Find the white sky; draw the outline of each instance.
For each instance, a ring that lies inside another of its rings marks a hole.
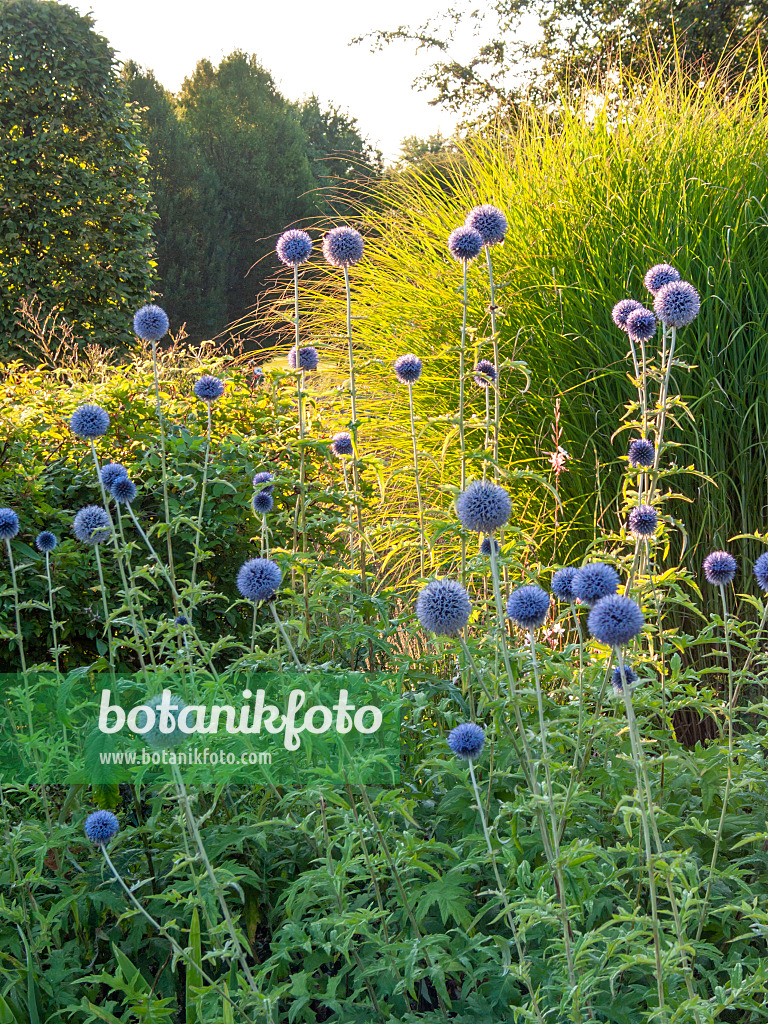
[[[431,63],[428,53],[416,55],[413,43],[394,42],[379,53],[370,53],[366,44],[348,45],[351,39],[374,29],[394,29],[402,24],[417,27],[442,9],[441,0],[387,0],[379,5],[360,0],[198,0],[66,0],[81,13],[93,13],[96,30],[110,41],[121,60],[131,59],[151,70],[165,87],[176,92],[185,78],[191,74],[199,58],[209,58],[214,64],[237,48],[256,54],[263,66],[271,72],[284,96],[293,101],[316,92],[322,104],[334,103],[358,119],[358,128],[391,160],[397,155],[402,137],[452,133],[457,118],[429,104],[429,94],[410,87],[417,74]],[[456,57],[465,59],[475,47],[467,35]]]

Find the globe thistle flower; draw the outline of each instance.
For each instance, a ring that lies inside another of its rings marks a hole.
[[[458,261],[470,261],[476,258],[482,250],[484,244],[483,239],[479,232],[473,228],[466,226],[461,226],[452,231],[447,242],[448,251],[453,258]]]
[[[90,505],[79,510],[74,519],[72,529],[77,540],[89,546],[93,546],[103,542],[109,537],[111,531],[110,520],[106,510],[100,506]]]
[[[733,581],[737,568],[736,559],[726,551],[714,551],[705,558],[703,564],[704,575],[708,583],[715,585],[728,585]]]
[[[120,827],[116,815],[110,811],[104,810],[98,810],[88,815],[84,825],[85,834],[92,843],[97,846],[106,846],[117,834]]]
[[[653,313],[641,306],[629,313],[626,322],[626,330],[629,336],[634,340],[645,342],[651,339],[655,334],[657,330],[657,321]]]
[[[155,713],[155,723],[143,736],[144,743],[153,750],[176,748],[189,738],[188,734],[182,732],[178,726],[178,719],[181,713],[187,706],[183,700],[172,693],[170,703],[176,706],[174,710],[169,710],[168,715],[174,724],[171,733],[163,733],[160,728],[160,717],[157,712],[162,700],[162,694],[159,694],[145,701],[145,706],[152,709]]]
[[[578,570],[573,567],[565,567],[555,572],[552,578],[551,585],[552,592],[558,600],[571,602],[574,598],[573,583]]]
[[[175,625],[184,626],[190,624],[187,616],[181,614],[175,618]]]
[[[134,332],[140,339],[152,342],[156,342],[165,336],[169,329],[169,320],[163,309],[156,305],[151,304],[144,306],[137,311],[133,319]]]
[[[425,629],[438,635],[450,637],[458,635],[467,624],[471,611],[471,606],[466,589],[459,582],[449,579],[431,580],[421,591],[416,602],[416,614],[421,624]]]
[[[543,589],[535,585],[527,585],[518,588],[510,594],[506,606],[507,616],[524,629],[535,629],[542,625],[546,618],[549,609],[550,601],[549,597]]]
[[[594,562],[586,565],[577,570],[571,584],[573,596],[582,603],[590,607],[603,598],[616,593],[619,581],[618,575],[612,567],[602,562]]]
[[[131,505],[135,499],[137,494],[137,488],[134,482],[126,475],[117,477],[114,481],[109,491],[115,501],[121,504]]]
[[[109,427],[110,418],[108,413],[102,408],[94,404],[83,404],[72,413],[70,420],[70,427],[73,433],[83,439],[90,440],[104,435]]]
[[[668,284],[675,282],[680,281],[680,274],[675,268],[665,262],[651,267],[646,273],[644,279],[644,284],[648,291],[655,295],[661,288]]]
[[[632,299],[622,299],[613,307],[612,314],[612,318],[615,324],[623,331],[627,332],[627,321],[630,314],[634,311],[643,308],[641,303]]]
[[[483,387],[489,387],[495,384],[498,378],[498,371],[492,362],[486,358],[479,360],[474,369],[474,379],[477,385]]]
[[[279,238],[276,245],[276,252],[281,262],[288,266],[297,267],[307,261],[313,248],[311,239],[308,233],[302,230],[292,229],[283,233]]]
[[[394,372],[396,377],[400,383],[407,385],[416,383],[419,379],[422,373],[422,361],[418,356],[409,353],[399,356],[394,363]]]
[[[484,537],[480,546],[480,553],[486,556],[490,556],[493,549],[495,554],[499,554],[501,549],[497,540],[493,537]]]
[[[271,512],[274,505],[274,501],[271,493],[265,489],[256,492],[253,496],[252,501],[252,505],[254,512],[257,516],[267,514]]]
[[[600,642],[612,647],[620,647],[625,645],[641,631],[645,621],[643,614],[637,603],[628,597],[611,594],[595,602],[588,616],[588,627],[593,636]]]
[[[259,601],[272,600],[282,580],[282,572],[276,562],[270,559],[262,558],[253,558],[243,564],[237,574],[236,584],[239,591],[242,596],[254,602]]]
[[[611,682],[615,692],[621,696],[623,693],[623,683],[621,671],[621,666],[616,665],[612,671]],[[629,665],[624,665],[624,675],[628,688],[632,689],[638,678],[637,673]]]
[[[205,374],[196,382],[193,388],[194,393],[199,400],[210,403],[218,399],[223,395],[225,388],[224,382],[212,375]]]
[[[351,227],[344,226],[333,229],[326,234],[323,240],[322,247],[323,254],[328,263],[339,268],[344,268],[357,264],[362,257],[364,248],[364,242],[360,233]]]
[[[758,558],[754,564],[753,570],[757,583],[763,591],[768,591],[768,552],[763,552]]]
[[[10,540],[18,534],[20,526],[18,515],[11,508],[2,508],[0,511],[0,540]]]
[[[111,488],[116,479],[128,476],[128,471],[124,465],[114,462],[103,465],[100,471],[101,480],[107,490]]]
[[[659,522],[659,518],[657,510],[651,506],[645,505],[640,505],[631,509],[628,520],[628,525],[631,532],[637,537],[650,537],[655,533]]]
[[[666,326],[680,328],[687,326],[695,319],[699,312],[701,302],[699,294],[695,288],[689,283],[684,281],[676,281],[665,285],[657,292],[654,298],[654,310],[657,316]]]
[[[333,437],[330,444],[331,451],[338,457],[346,457],[354,455],[353,441],[350,433],[346,432],[338,432]]]
[[[270,483],[274,478],[273,474],[268,471],[259,471],[253,478],[252,482],[254,487],[267,493],[272,494],[274,490],[274,485]]]
[[[58,541],[56,536],[51,531],[42,531],[37,536],[35,540],[35,544],[38,551],[42,553],[50,553],[56,548]]]
[[[294,345],[288,353],[287,358],[289,368],[293,370],[300,369],[304,371],[316,371],[319,364],[319,355],[315,347],[309,346],[302,346],[299,350],[298,366],[297,363],[297,349]]]
[[[503,242],[508,228],[507,219],[500,209],[492,205],[484,204],[473,208],[466,217],[465,226],[472,228],[479,233],[484,245],[499,244]]]
[[[630,464],[635,468],[651,468],[655,460],[655,446],[653,442],[644,438],[632,440],[629,445],[628,456]]]
[[[507,491],[502,487],[487,481],[473,481],[458,497],[456,504],[456,513],[461,523],[468,529],[478,533],[489,534],[506,523],[511,515],[511,500]]]
[[[485,733],[483,727],[471,722],[467,722],[459,725],[452,729],[447,738],[448,745],[455,756],[463,760],[475,760],[480,754],[483,748],[485,740]]]

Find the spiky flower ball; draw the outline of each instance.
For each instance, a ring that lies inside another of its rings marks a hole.
[[[42,531],[37,536],[35,540],[35,544],[38,551],[42,553],[50,553],[56,548],[58,541],[56,536],[51,531]]]
[[[180,614],[182,615],[177,616],[175,620],[175,624],[181,626],[189,625],[189,621],[186,615]]]
[[[479,233],[485,246],[503,243],[508,227],[507,219],[500,209],[490,204],[485,204],[473,208],[466,217],[465,224]]]
[[[618,575],[612,567],[602,562],[594,562],[586,565],[577,570],[572,582],[572,592],[574,597],[587,606],[591,606],[603,598],[616,593],[619,581]]]
[[[480,553],[486,556],[490,556],[493,549],[495,554],[499,554],[500,550],[500,546],[497,540],[493,537],[484,537],[480,546]]]
[[[422,371],[422,361],[418,356],[409,353],[399,356],[394,363],[394,372],[396,377],[401,384],[410,385],[416,383],[420,378]]]
[[[281,262],[288,266],[299,266],[307,261],[312,251],[312,240],[306,231],[296,229],[292,229],[283,233],[279,238],[276,245],[276,252]]]
[[[737,568],[736,559],[726,551],[714,551],[705,558],[703,564],[704,575],[708,583],[715,585],[728,585],[733,581]]]
[[[461,226],[452,231],[447,242],[448,251],[453,258],[460,262],[473,260],[478,256],[484,245],[483,239],[479,232],[473,228],[466,226]]]
[[[613,307],[612,314],[612,318],[615,324],[622,330],[627,331],[627,321],[630,314],[634,311],[643,308],[641,303],[632,299],[622,299]]]
[[[109,489],[109,493],[111,494],[115,501],[121,504],[131,505],[135,500],[137,493],[137,488],[134,482],[126,475],[117,477]]]
[[[645,342],[649,340],[655,335],[657,328],[657,320],[653,313],[641,306],[641,307],[632,311],[627,318],[626,323],[626,330],[629,336],[634,340]]]
[[[90,505],[79,510],[74,519],[72,529],[77,540],[89,546],[97,545],[108,539],[111,529],[109,517],[105,509],[100,506]]]
[[[155,750],[175,748],[188,739],[190,735],[179,729],[178,720],[181,713],[187,706],[183,700],[175,694],[171,694],[170,704],[174,707],[168,710],[167,715],[172,727],[170,732],[162,732],[161,727],[161,716],[157,713],[163,698],[161,693],[143,702],[145,706],[155,712],[155,720],[153,726],[143,735],[143,739],[147,746]],[[140,724],[143,725],[147,722],[142,714]]]
[[[364,247],[364,241],[359,232],[349,226],[342,226],[333,229],[326,234],[323,240],[322,250],[327,262],[336,267],[342,268],[354,265],[362,258]]]
[[[445,579],[431,581],[421,590],[416,603],[416,614],[422,626],[427,630],[436,634],[449,637],[458,635],[467,624],[471,611],[471,606],[466,589],[457,581]]]
[[[293,370],[300,369],[304,371],[317,371],[319,363],[319,355],[316,348],[308,345],[306,346],[301,346],[298,351],[298,361],[297,358],[297,349],[294,345],[288,353],[287,359],[289,368]]]
[[[571,602],[574,598],[573,589],[573,584],[577,571],[576,567],[565,567],[555,572],[552,578],[551,585],[552,592],[559,600]]]
[[[253,511],[257,515],[265,515],[271,512],[274,505],[274,501],[271,493],[266,490],[260,490],[253,495],[252,502]]]
[[[83,439],[90,440],[104,435],[109,427],[110,418],[108,413],[98,405],[87,403],[75,409],[70,418],[70,427],[73,433]]]
[[[218,378],[212,375],[205,374],[196,382],[193,388],[194,393],[199,400],[210,403],[218,399],[223,395],[225,388],[224,383]]]
[[[100,473],[101,479],[106,489],[110,489],[116,479],[122,476],[128,476],[128,472],[125,466],[119,463],[112,462],[102,466]]]
[[[768,591],[768,552],[763,552],[758,558],[754,564],[753,570],[755,578],[758,584],[763,591]]]
[[[631,509],[628,520],[628,525],[631,532],[637,537],[650,537],[655,533],[659,522],[659,518],[657,510],[651,506],[645,505],[640,505]]]
[[[489,387],[495,384],[498,377],[498,373],[494,364],[490,360],[484,359],[480,359],[473,370],[475,383],[482,387]]]
[[[330,444],[331,451],[338,457],[348,457],[354,454],[353,440],[351,434],[347,432],[338,432],[333,437]]]
[[[508,617],[524,629],[535,629],[542,625],[546,618],[549,609],[550,601],[549,597],[543,589],[535,585],[525,585],[512,592],[507,600],[506,609]]]
[[[457,726],[449,733],[447,740],[449,747],[456,757],[468,761],[475,760],[480,754],[483,748],[485,740],[485,733],[482,727],[471,721]]]
[[[2,508],[0,511],[0,540],[10,540],[18,534],[20,526],[18,515],[11,508]]]
[[[632,440],[629,445],[628,454],[630,465],[636,468],[651,468],[655,460],[655,446],[653,442],[644,438]]]
[[[168,333],[169,327],[169,321],[168,317],[162,308],[153,304],[142,306],[135,314],[133,320],[134,331],[140,339],[152,342],[158,341]]]
[[[237,574],[236,583],[238,589],[242,596],[254,602],[259,601],[272,600],[282,580],[282,572],[276,562],[270,559],[260,558],[255,558],[247,561],[243,564]]]
[[[118,833],[120,826],[116,815],[110,811],[104,810],[98,810],[87,816],[84,826],[85,834],[92,843],[97,846],[106,846]]]
[[[623,683],[621,671],[621,667],[617,665],[613,668],[611,680],[614,691],[618,694],[623,694]],[[628,688],[631,690],[638,678],[637,674],[631,666],[624,665],[624,675]]]
[[[588,617],[588,627],[593,636],[600,642],[613,647],[623,647],[640,632],[645,622],[643,614],[637,603],[628,597],[612,594],[598,601],[591,610]]]
[[[456,513],[461,523],[468,529],[478,533],[490,534],[507,522],[511,513],[511,498],[504,488],[489,481],[473,481],[459,496],[456,502]]]
[[[267,493],[272,494],[274,490],[274,485],[270,482],[274,480],[274,475],[268,471],[260,471],[254,475],[252,482],[254,487]]]
[[[675,268],[668,264],[662,263],[652,267],[645,273],[644,282],[645,286],[654,296],[660,289],[666,285],[680,280],[680,274]]]
[[[677,281],[664,285],[656,294],[654,300],[654,310],[658,318],[667,326],[681,328],[690,324],[699,313],[701,301],[698,291],[689,283],[684,281]]]

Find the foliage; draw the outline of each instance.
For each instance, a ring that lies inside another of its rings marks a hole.
[[[24,333],[16,324],[15,312],[21,300],[36,292],[48,309],[54,306],[71,322],[80,341],[116,344],[131,338],[125,327],[128,312],[148,296],[154,268],[146,161],[137,118],[114,71],[114,54],[105,39],[93,32],[91,16],[81,15],[69,6],[43,0],[2,0],[0,7],[0,189],[5,203],[0,225],[0,356],[7,358]]]

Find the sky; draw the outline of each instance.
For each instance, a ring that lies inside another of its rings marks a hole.
[[[392,29],[402,25],[419,26],[445,7],[441,0],[391,0],[375,5],[359,0],[250,0],[67,0],[75,8],[94,17],[96,30],[110,41],[120,60],[132,59],[152,71],[164,86],[175,93],[201,57],[215,63],[237,48],[256,54],[263,66],[271,72],[285,98],[296,101],[315,92],[322,104],[336,105],[358,119],[359,130],[391,161],[397,156],[402,138],[409,136],[451,135],[457,117],[428,104],[430,93],[412,89],[413,79],[431,63],[428,54],[416,55],[414,43],[391,43],[380,53],[371,53],[367,44],[349,45],[351,39],[376,29]],[[461,60],[473,52],[472,40],[467,32],[454,54]]]

